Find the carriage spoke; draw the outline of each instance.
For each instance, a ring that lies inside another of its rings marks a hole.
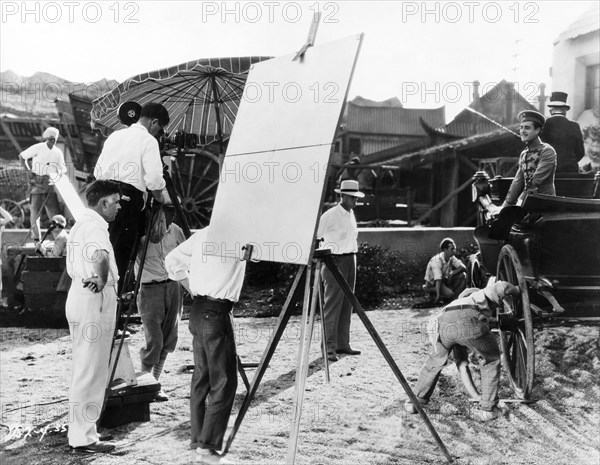
[[[516,251],[511,245],[505,245],[502,249],[498,258],[497,275],[499,280],[503,280],[521,288],[521,296],[512,299],[511,307],[512,312],[504,311],[504,325],[500,327],[500,339],[502,363],[515,393],[519,398],[526,398],[530,395],[533,379],[534,365],[533,332],[528,291],[526,286],[520,261]]]
[[[191,183],[192,183],[194,167],[195,163],[195,157],[191,157],[189,172],[189,175],[187,188],[185,192],[186,196],[190,196],[191,191],[192,187]]]

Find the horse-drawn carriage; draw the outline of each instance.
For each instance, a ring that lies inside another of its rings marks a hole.
[[[502,363],[515,395],[519,398],[528,399],[533,387],[535,366],[534,355],[534,329],[555,326],[568,326],[576,324],[600,325],[600,175],[578,175],[556,180],[557,197],[534,193],[526,197],[521,206],[501,209],[494,205],[493,199],[503,199],[512,179],[496,178],[490,181],[484,172],[478,172],[473,179],[473,197],[480,205],[480,224],[475,230],[474,235],[480,251],[469,258],[468,271],[471,287],[484,287],[491,275],[518,286],[522,292],[519,298],[505,301],[497,314],[497,321]]]

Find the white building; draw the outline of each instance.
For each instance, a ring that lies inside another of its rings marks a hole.
[[[562,91],[568,93],[568,102],[571,108],[567,116],[571,119],[579,122],[583,127],[598,121],[592,111],[600,105],[600,2],[594,2],[593,6],[583,14],[564,31],[560,34],[554,42],[553,59],[551,72],[552,80],[552,91]]]

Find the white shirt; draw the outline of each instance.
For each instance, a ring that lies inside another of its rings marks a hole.
[[[37,175],[42,176],[46,175],[50,176],[52,182],[58,180],[53,178],[58,174],[61,175],[67,173],[67,168],[64,159],[63,152],[55,145],[51,148],[49,148],[46,142],[41,142],[31,146],[18,155],[24,160],[31,160],[31,171]]]
[[[112,245],[109,238],[108,223],[95,211],[87,207],[71,230],[67,244],[67,257],[66,262],[67,272],[74,281],[89,278],[94,275],[93,262],[92,258],[95,252],[99,250],[103,250],[109,252],[109,274],[107,279],[107,283],[116,283],[119,278],[118,271],[115,259]]]
[[[208,227],[197,232],[166,256],[165,265],[171,279],[179,281],[188,278],[191,292],[195,296],[206,296],[219,299],[226,299],[236,303],[239,299],[245,274],[246,262],[232,257],[222,257],[215,255],[209,255],[204,252],[212,249],[211,244],[206,242]]]
[[[147,190],[162,190],[165,185],[158,141],[150,134],[146,128],[139,123],[135,123],[129,127],[114,132],[107,138],[94,170],[94,176],[98,179],[120,181],[131,185],[143,192]]]
[[[331,249],[333,254],[339,254],[356,253],[358,249],[357,239],[358,235],[358,230],[353,210],[348,211],[338,203],[336,206],[323,213],[320,220],[316,237],[325,239],[320,245],[320,249],[327,248]]]
[[[436,280],[442,280],[447,277],[450,272],[454,269],[458,269],[464,266],[461,260],[452,255],[447,262],[444,257],[444,252],[440,252],[431,258],[426,268],[425,281],[430,284],[434,284]]]

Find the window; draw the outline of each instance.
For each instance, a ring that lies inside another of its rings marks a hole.
[[[596,64],[597,65],[587,66],[586,69],[586,84],[585,105],[585,109],[592,109],[599,106],[600,99],[600,65]]]
[[[354,154],[357,155],[361,153],[361,140],[358,138],[349,137],[349,150],[350,154]]]

